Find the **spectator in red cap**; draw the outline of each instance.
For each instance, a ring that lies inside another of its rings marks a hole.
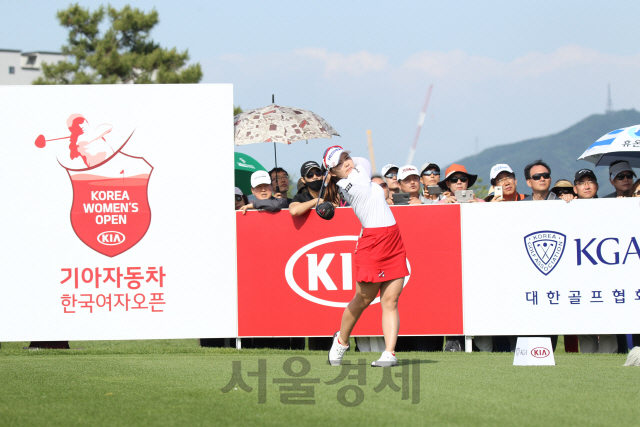
[[[271,186],[271,180],[268,173],[265,171],[257,171],[252,174],[251,178],[252,194],[258,199],[239,208],[245,216],[247,209],[252,209],[265,210],[271,212],[276,212],[288,207],[288,201],[284,198],[277,198],[273,197]]]
[[[616,191],[603,197],[606,198],[629,197],[631,188],[633,185],[633,178],[637,176],[628,162],[620,160],[612,162],[609,168],[610,180]]]
[[[463,165],[453,164],[445,170],[445,179],[439,182],[438,184],[443,190],[451,192],[451,195],[440,201],[439,203],[458,203],[455,194],[456,191],[464,191],[473,186],[477,179],[477,175],[469,174]],[[473,199],[468,202],[484,202],[484,200],[477,198],[474,193]]]

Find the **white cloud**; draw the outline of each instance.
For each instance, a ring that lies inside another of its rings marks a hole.
[[[402,70],[421,71],[432,77],[452,77],[475,81],[496,78],[507,78],[518,79],[544,76],[572,68],[599,67],[603,66],[640,68],[640,55],[616,56],[602,53],[595,50],[573,45],[561,47],[550,53],[529,52],[509,62],[503,62],[488,57],[478,56],[471,56],[460,50],[456,50],[448,52],[426,51],[417,53],[409,57],[399,66]]]
[[[325,76],[337,73],[345,73],[354,76],[360,76],[372,72],[378,72],[384,70],[388,65],[388,59],[385,55],[379,54],[373,54],[365,51],[361,51],[351,54],[346,55],[339,53],[329,53],[325,48],[306,48],[293,51],[295,54],[304,58],[309,58],[320,61],[324,63],[324,72]]]

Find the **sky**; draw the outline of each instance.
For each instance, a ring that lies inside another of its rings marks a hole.
[[[204,73],[202,83],[233,83],[235,104],[246,110],[270,104],[273,93],[277,104],[308,109],[325,118],[342,136],[277,146],[278,164],[298,176],[301,164],[309,159],[319,161],[326,147],[339,143],[356,155],[368,156],[366,131],[371,129],[377,170],[387,163],[405,165],[415,135],[418,117],[430,85],[434,86],[413,163],[418,166],[428,161],[445,168],[454,161],[490,147],[556,133],[593,114],[603,114],[607,100],[607,87],[610,83],[614,110],[637,108],[640,91],[640,28],[633,19],[640,11],[640,1],[543,1],[529,2],[499,1],[328,1],[316,2],[270,1],[201,2],[189,1],[110,1],[115,8],[128,4],[146,11],[156,7],[161,21],[150,35],[164,47],[188,50],[192,61],[200,63]],[[0,0],[0,49],[59,51],[68,34],[55,17],[56,11],[67,7],[70,3],[57,1]],[[252,144],[235,149],[256,158],[268,169],[274,166],[273,144]],[[93,9],[104,2],[80,0],[79,4]],[[532,160],[545,156],[532,148]],[[489,171],[470,171],[488,179]],[[585,149],[600,136],[594,135],[594,141],[585,141]]]

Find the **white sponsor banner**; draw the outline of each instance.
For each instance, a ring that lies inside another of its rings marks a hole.
[[[0,275],[0,341],[137,339],[227,337],[237,335],[237,303],[235,257],[235,216],[230,199],[234,180],[232,111],[233,97],[231,85],[87,85],[79,86],[0,86],[0,154],[3,203],[1,229],[3,241]]]
[[[640,215],[640,199],[618,199],[575,200],[569,203],[559,200],[554,201],[469,204],[461,206],[462,228],[464,331],[466,335],[618,334],[640,332],[640,283],[637,278],[640,270],[640,227],[637,220]]]

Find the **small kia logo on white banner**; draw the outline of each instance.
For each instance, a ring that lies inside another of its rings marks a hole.
[[[357,241],[359,236],[335,236],[318,240],[306,245],[294,253],[289,259],[285,268],[285,278],[291,289],[304,299],[322,305],[332,307],[346,307],[349,303],[344,301],[346,296],[349,300],[353,297],[354,285],[352,266],[352,252],[334,250],[339,248],[335,245],[333,252],[329,246],[326,251],[317,250],[312,253],[307,253],[321,246],[337,242]],[[299,260],[306,265],[307,274],[303,275],[298,272],[305,268],[296,268],[299,283],[303,283],[303,277],[308,278],[306,289],[299,285],[294,276],[294,269]],[[341,264],[341,274],[335,274],[337,267],[333,267],[334,275],[330,275],[328,270],[332,264]],[[408,283],[410,276],[406,276],[404,287]],[[410,263],[407,259],[407,267],[411,273]],[[372,303],[379,303],[379,296]],[[319,294],[324,295],[322,299]],[[327,300],[327,296],[332,297]]]
[[[542,347],[537,347],[533,349],[532,349],[530,354],[534,357],[537,358],[545,358],[549,356],[550,355],[550,351],[546,348]]]

